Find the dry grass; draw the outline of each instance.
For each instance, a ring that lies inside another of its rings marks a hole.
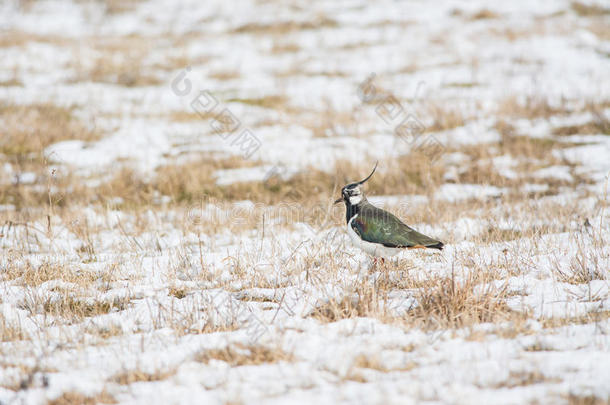
[[[382,303],[384,295],[388,291],[380,291],[373,285],[365,283],[361,283],[355,287],[353,292],[346,291],[345,298],[341,299],[330,299],[329,301],[317,306],[313,312],[308,315],[322,322],[335,322],[343,319],[347,319],[357,317],[373,317],[388,320],[392,317],[388,312],[383,310]]]
[[[181,299],[187,296],[189,290],[185,288],[181,287],[171,286],[169,289],[169,295],[173,296],[178,299]]]
[[[303,22],[292,21],[278,22],[269,24],[267,23],[250,23],[239,26],[233,32],[243,34],[268,35],[277,36],[285,35],[292,32],[306,30],[315,30],[323,28],[330,28],[337,27],[338,23],[336,21],[326,17],[320,17],[310,21],[301,21]]]
[[[592,311],[584,315],[575,317],[553,318],[544,318],[539,320],[544,328],[554,328],[571,325],[579,325],[597,323],[605,321],[610,319],[610,311],[606,310],[604,311]]]
[[[571,7],[574,12],[580,16],[585,17],[597,17],[606,15],[610,13],[610,8],[601,6],[596,4],[587,4],[580,2],[576,1],[571,3]]]
[[[21,185],[0,187],[0,200],[20,206],[36,206],[52,204],[62,206],[102,203],[106,204],[118,197],[123,200],[121,208],[148,206],[153,205],[158,194],[172,197],[173,202],[190,204],[211,198],[220,201],[236,201],[250,199],[256,203],[271,204],[298,202],[306,206],[316,206],[334,198],[333,191],[342,186],[347,179],[353,180],[364,175],[368,169],[345,161],[337,162],[335,174],[331,175],[312,169],[287,180],[274,179],[267,182],[238,183],[227,186],[217,186],[214,174],[215,170],[253,166],[261,163],[235,158],[202,157],[198,159],[159,168],[155,179],[147,181],[127,166],[115,173],[111,180],[95,189],[80,186],[81,182],[70,176],[55,177],[41,176],[37,183],[53,181],[53,194]],[[523,159],[526,165],[520,169],[530,171],[534,164],[541,166],[562,163],[550,151],[562,145],[551,140],[541,140],[515,135],[512,127],[504,121],[500,121],[497,126],[503,137],[502,143],[492,145],[481,145],[458,149],[472,157],[471,166],[460,174],[458,182],[517,187],[523,183],[523,177],[516,182],[505,178],[496,171],[489,158],[506,153]],[[407,155],[394,160],[385,171],[377,173],[367,186],[369,194],[423,194],[431,196],[439,185],[444,183],[445,168],[430,161],[430,152],[424,148],[420,148]],[[235,99],[232,101],[272,108],[281,108],[284,100],[273,97],[256,99]],[[436,123],[437,129],[448,128],[463,124],[463,118],[458,115],[454,118],[437,108],[439,116],[446,121]],[[325,137],[337,131],[335,126],[321,125],[316,131]],[[191,120],[200,116],[188,115],[174,118],[180,120]],[[531,159],[544,159],[544,163],[526,163]],[[94,250],[88,255],[94,258]]]
[[[55,299],[47,298],[42,304],[43,313],[57,317],[61,317],[65,320],[72,322],[78,322],[85,318],[109,313],[115,311],[121,311],[126,309],[129,303],[128,299],[117,299],[113,301],[99,301],[89,298],[78,298],[73,296],[67,292],[62,292],[62,296]]]
[[[562,162],[551,156],[550,152],[554,149],[562,146],[560,143],[550,138],[535,138],[525,135],[517,133],[516,129],[508,122],[500,119],[495,125],[495,129],[499,132],[502,138],[500,143],[492,145],[499,148],[498,155],[509,154],[514,157],[519,157],[523,158],[541,160],[546,159],[545,164],[554,164]]]
[[[107,404],[114,404],[118,403],[114,396],[104,390],[98,394],[94,396],[90,396],[77,392],[64,392],[62,395],[55,399],[48,401],[46,405],[84,405]]]
[[[56,372],[58,370],[47,367],[42,367],[38,364],[31,365],[26,362],[18,361],[19,362],[6,361],[4,359],[0,363],[0,369],[4,370],[11,369],[18,372],[18,375],[13,374],[12,378],[4,379],[0,386],[9,390],[14,391],[26,390],[27,389],[42,385],[43,387],[48,384],[46,373]],[[36,378],[38,377],[43,377],[40,379]]]
[[[55,263],[45,262],[39,265],[35,265],[30,262],[20,265],[14,262],[5,269],[2,275],[2,280],[11,280],[18,281],[19,285],[35,287],[52,280],[60,280],[78,285],[82,287],[88,287],[101,277],[96,274],[76,268],[72,265],[68,265],[61,263]]]
[[[324,322],[335,322],[342,319],[358,317],[371,317],[386,322],[398,323],[411,327],[415,326],[427,329],[453,329],[467,327],[481,323],[506,321],[513,318],[515,314],[509,309],[505,302],[508,295],[506,287],[495,287],[493,282],[496,277],[490,269],[479,271],[471,271],[459,278],[455,276],[447,277],[434,277],[427,280],[418,281],[407,276],[397,280],[388,276],[386,267],[385,274],[374,285],[364,281],[347,290],[343,299],[332,299],[318,306],[309,316]],[[389,308],[388,294],[399,289],[407,290],[418,303],[404,315],[398,317]]]
[[[498,14],[488,9],[484,8],[473,14],[470,18],[472,20],[493,19],[499,18]]]
[[[70,42],[68,39],[55,35],[44,35],[23,31],[12,29],[7,30],[2,30],[0,33],[0,48],[13,47],[20,47],[30,42],[36,42],[60,45],[64,45]]]
[[[13,204],[18,213],[25,213],[31,220],[34,214],[47,215],[56,212],[57,208],[72,206],[92,204],[98,199],[94,189],[87,187],[82,178],[70,172],[60,172],[40,155],[29,155],[25,157],[21,156],[9,158],[14,172],[12,182],[0,183],[0,204]],[[33,175],[33,181],[27,183],[23,181],[23,174]],[[11,216],[10,221],[17,222],[15,216]]]
[[[144,205],[152,205],[155,189],[153,185],[143,179],[141,175],[128,166],[124,166],[115,172],[112,178],[108,181],[100,185],[95,193],[100,196],[105,203],[109,203],[112,201],[117,201],[116,198],[120,198],[121,203],[112,205],[119,205],[123,208],[136,207]]]
[[[12,78],[7,80],[1,81],[0,82],[0,87],[23,87],[23,82],[19,79],[15,77]]]
[[[114,337],[123,335],[123,330],[121,326],[116,324],[104,325],[99,325],[92,323],[85,327],[85,332],[93,336],[100,338],[101,340],[105,340]]]
[[[570,268],[565,270],[559,267],[555,268],[555,271],[560,281],[571,284],[586,284],[594,280],[604,280],[607,278],[606,271],[602,268],[600,268],[597,258],[588,257],[581,251],[576,254],[576,256],[570,261]]]
[[[571,284],[587,284],[594,280],[606,280],[610,274],[603,264],[604,260],[603,253],[599,251],[599,247],[591,244],[587,239],[578,234],[573,237],[572,243],[576,250],[570,261],[569,266],[567,268],[556,261],[553,271],[559,281]],[[603,244],[602,240],[597,241]]]
[[[273,54],[294,53],[298,52],[301,48],[300,47],[297,43],[291,42],[284,40],[280,40],[278,41],[274,41],[273,47],[272,47],[271,51]]]
[[[254,196],[256,192],[265,187],[259,183],[239,183],[225,187],[217,187],[214,173],[218,170],[256,166],[257,162],[250,161],[236,157],[221,159],[203,156],[201,158],[177,165],[168,165],[158,169],[156,178],[151,187],[165,195],[171,196],[177,202],[195,202],[207,197],[222,200],[238,200]],[[125,195],[119,191],[118,195]]]
[[[491,283],[493,276],[483,276],[479,273],[469,272],[462,281],[453,276],[449,278],[441,278],[433,282],[431,286],[417,290],[415,294],[418,304],[412,312],[412,318],[417,321],[422,320],[424,326],[430,328],[459,328],[479,323],[494,322],[508,320],[512,314],[505,302],[507,295],[506,288],[497,288]]]
[[[569,405],[606,405],[610,403],[610,397],[603,398],[592,395],[575,394],[571,393],[572,394],[567,395],[567,400]]]
[[[286,108],[287,98],[283,96],[275,95],[272,95],[255,98],[231,98],[225,101],[230,102],[241,103],[243,104],[276,110],[282,110]]]
[[[313,137],[320,138],[325,138],[337,136],[344,136],[348,134],[353,137],[361,137],[366,135],[361,129],[357,119],[355,111],[338,111],[330,103],[326,103],[326,105],[321,113],[303,115],[299,115],[294,119],[298,119],[302,126],[311,130]]]
[[[401,367],[393,368],[388,368],[383,364],[378,355],[360,354],[355,357],[352,363],[350,369],[343,379],[363,383],[369,382],[365,372],[365,368],[367,371],[374,370],[382,373],[397,372],[406,372],[418,367],[418,364],[414,362],[408,362]]]
[[[186,66],[184,58],[168,58],[165,66],[156,66],[147,59],[151,49],[159,45],[154,38],[135,36],[116,38],[111,37],[100,39],[91,37],[90,44],[86,48],[79,44],[75,49],[73,58],[71,62],[76,75],[72,78],[72,82],[92,82],[112,84],[126,87],[155,86],[163,83],[158,67],[164,70],[180,68]],[[133,0],[134,3],[141,0]]]
[[[156,310],[150,313],[150,321],[154,329],[172,329],[177,337],[194,334],[201,334],[236,331],[244,326],[244,320],[240,318],[243,308],[237,304],[224,302],[220,303],[205,299],[197,299],[197,296],[191,300],[182,300],[179,296],[186,291],[174,290],[178,296],[174,295],[175,299],[169,305],[158,301],[154,303]]]
[[[286,180],[274,177],[265,182],[245,182],[222,186],[216,185],[216,170],[254,166],[261,163],[235,158],[226,159],[203,156],[180,164],[172,164],[159,168],[155,178],[147,183],[134,171],[127,169],[120,170],[110,182],[100,187],[96,194],[109,201],[115,197],[123,199],[122,208],[149,206],[155,201],[157,193],[172,197],[172,204],[187,204],[203,213],[206,205],[211,203],[224,210],[233,211],[232,201],[250,200],[259,208],[246,213],[244,224],[250,228],[260,226],[263,212],[268,218],[283,218],[283,223],[305,222],[318,226],[321,219],[336,224],[342,223],[343,207],[331,207],[330,202],[338,197],[338,190],[346,183],[366,176],[371,168],[345,161],[336,162],[335,172],[330,174],[311,168]],[[529,195],[520,191],[525,183],[543,183],[549,186],[545,194],[555,194],[560,187],[577,185],[588,181],[575,175],[573,183],[551,178],[533,178],[528,174],[537,169],[554,165],[570,165],[550,152],[565,145],[550,139],[538,139],[517,135],[509,124],[501,122],[497,125],[502,137],[502,142],[489,145],[466,146],[456,149],[445,148],[447,153],[457,151],[466,154],[470,159],[459,172],[457,182],[468,184],[490,184],[512,190],[502,198],[506,202],[528,201]],[[474,203],[470,201],[449,202],[433,199],[436,189],[444,182],[445,167],[430,161],[428,150],[421,148],[393,160],[375,174],[366,187],[367,195],[423,194],[430,198],[429,204],[410,208],[410,222],[441,223],[455,216],[493,207],[483,201]],[[491,159],[501,155],[509,155],[517,159],[518,165],[515,171],[529,173],[514,179],[503,176],[496,168]],[[491,234],[489,240],[508,240],[540,231],[539,229],[528,228]],[[201,221],[196,221],[200,231],[212,231],[231,224],[221,221],[206,221],[207,228],[201,228]],[[298,210],[294,210],[291,204],[298,204]],[[310,210],[316,215],[304,216]]]
[[[213,111],[211,112],[204,112],[178,111],[174,111],[169,114],[168,119],[174,122],[201,122],[206,119],[212,119],[216,117]]]
[[[240,366],[257,365],[269,363],[276,363],[281,361],[292,362],[292,356],[281,349],[281,347],[269,347],[258,345],[231,344],[221,349],[210,349],[204,350],[198,353],[195,358],[198,361],[207,364],[212,360],[218,360],[226,362],[233,367]]]
[[[573,125],[558,127],[553,130],[553,135],[558,135],[565,136],[581,134],[601,134],[610,135],[610,119],[596,107],[594,106],[590,108],[593,114],[593,120],[587,123],[579,125]]]
[[[93,0],[103,5],[107,14],[118,14],[123,13],[134,10],[137,6],[143,2],[143,0]]]
[[[69,172],[61,174],[55,166],[51,167],[44,153],[45,149],[56,142],[75,139],[88,142],[97,140],[102,134],[90,123],[83,122],[75,115],[75,107],[62,107],[48,103],[26,105],[4,104],[0,105],[0,166],[7,164],[11,171],[7,181],[0,181],[0,204],[13,204],[18,212],[23,208],[46,206],[50,204],[63,205],[66,194],[75,199],[81,193],[89,193],[79,180]],[[31,181],[25,182],[23,175],[33,176]]]
[[[589,21],[588,30],[597,36],[600,40],[605,41],[610,40],[610,28],[608,24],[602,19],[593,19]]]
[[[241,75],[238,71],[230,70],[218,70],[220,71],[215,71],[210,73],[209,76],[210,77],[217,80],[224,81],[238,79]]]
[[[8,321],[2,312],[0,314],[0,342],[7,342],[27,339],[29,336],[18,321]]]
[[[554,115],[570,112],[564,104],[554,105],[546,98],[538,96],[527,96],[519,97],[515,96],[508,97],[500,101],[497,112],[500,117],[526,118],[530,119],[541,118],[548,118]]]
[[[165,368],[150,372],[146,372],[138,369],[125,371],[121,372],[110,378],[110,381],[122,385],[129,385],[138,382],[146,382],[161,381],[173,376],[176,372],[176,370],[171,368]]]
[[[389,368],[383,365],[378,355],[373,355],[361,354],[356,356],[352,364],[352,367],[359,368],[364,368],[381,371],[381,372],[400,371],[408,371],[413,369],[417,367],[417,364],[413,362],[410,362],[399,368]]]
[[[71,139],[77,139],[85,141],[93,141],[98,139],[100,134],[75,117],[74,112],[74,107],[63,107],[47,103],[26,105],[0,104],[0,120],[2,124],[0,132],[0,153],[8,155],[16,155],[23,156],[27,154],[39,154],[47,147],[56,142]]]
[[[88,67],[77,64],[76,68],[77,74],[73,81],[76,82],[92,82],[112,84],[128,87],[147,86],[156,86],[163,83],[162,79],[157,76],[150,73],[146,73],[143,68],[143,60],[144,56],[140,55],[121,56],[105,55],[99,57]]]
[[[530,385],[534,384],[549,383],[556,383],[561,381],[555,378],[551,378],[544,376],[540,371],[537,370],[533,371],[518,371],[520,372],[511,371],[508,380],[496,385],[494,388],[510,388],[521,387]]]

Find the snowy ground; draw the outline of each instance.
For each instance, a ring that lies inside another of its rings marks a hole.
[[[9,1],[0,3],[0,404],[179,403],[293,403],[604,404],[610,402],[610,210],[608,206],[610,163],[610,8],[606,2],[530,1],[502,2],[303,2],[120,0]],[[389,209],[417,229],[447,243],[443,253],[408,252],[374,268],[369,257],[352,247],[344,230],[344,208],[331,205],[344,181],[363,178],[378,159],[379,169],[367,187],[371,202]]]

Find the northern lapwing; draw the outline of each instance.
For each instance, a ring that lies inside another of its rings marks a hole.
[[[342,197],[336,200],[335,204],[344,201],[346,208],[347,233],[354,244],[367,253],[375,257],[374,264],[378,257],[382,258],[392,256],[405,249],[428,248],[442,250],[444,245],[443,243],[420,233],[405,224],[394,215],[369,203],[361,189],[362,185],[371,178],[376,169],[377,163],[370,175],[358,182],[348,184],[342,188]]]

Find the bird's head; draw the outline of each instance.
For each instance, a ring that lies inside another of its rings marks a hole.
[[[335,204],[339,203],[343,201],[347,205],[357,205],[365,198],[363,193],[361,187],[366,181],[368,181],[375,171],[377,166],[378,161],[374,167],[372,172],[364,179],[358,182],[351,183],[344,186],[341,191],[342,196],[334,202]]]

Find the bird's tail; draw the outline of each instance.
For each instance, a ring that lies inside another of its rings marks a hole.
[[[441,250],[443,249],[444,245],[442,242],[438,241],[437,240],[435,244],[429,244],[424,247],[429,248]]]

